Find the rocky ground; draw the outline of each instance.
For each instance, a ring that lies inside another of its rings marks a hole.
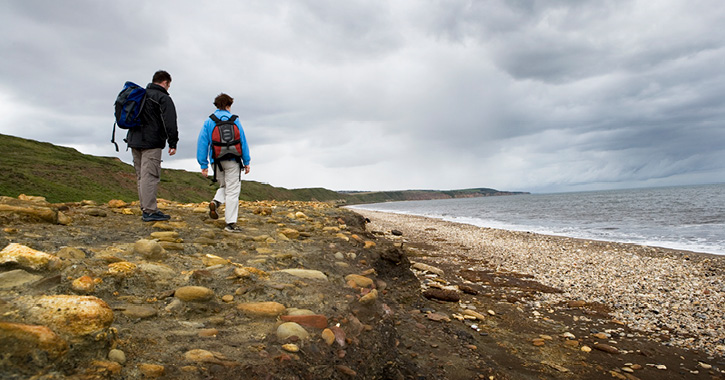
[[[671,343],[660,334],[651,337],[647,331],[635,330],[603,303],[576,298],[576,293],[528,274],[503,269],[505,263],[470,255],[485,249],[452,241],[426,223],[388,224],[383,216],[368,214],[371,225],[357,212],[318,202],[241,202],[240,212],[241,235],[222,232],[223,222],[208,219],[206,204],[160,203],[173,218],[170,222],[142,223],[137,206],[115,201],[100,205],[89,202],[49,205],[40,197],[0,198],[0,377],[4,379],[124,379],[147,378],[192,379],[481,379],[616,378],[635,379],[723,378],[724,361],[715,341],[702,352]],[[713,265],[713,275],[722,280],[722,266]]]

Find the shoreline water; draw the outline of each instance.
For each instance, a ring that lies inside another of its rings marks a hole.
[[[445,254],[435,256],[434,260],[456,265],[457,257],[470,258],[461,264],[488,270],[507,271],[530,275],[544,285],[562,290],[562,293],[541,293],[528,305],[536,309],[545,310],[552,305],[574,299],[606,305],[612,316],[634,329],[660,336],[663,343],[689,349],[699,349],[721,358],[725,353],[725,256],[624,243],[592,240],[482,227],[426,217],[353,208],[353,210],[371,220],[370,230],[401,230],[407,243],[430,247]]]

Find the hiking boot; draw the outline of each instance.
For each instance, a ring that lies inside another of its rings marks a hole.
[[[160,221],[165,221],[170,220],[171,217],[169,215],[165,214],[159,210],[156,211],[152,213],[149,213],[143,212],[142,216],[142,220],[145,222]]]
[[[216,220],[219,216],[217,212],[217,208],[220,206],[220,202],[213,200],[209,203],[209,217]]]
[[[234,223],[230,223],[229,225],[228,223],[224,229],[224,232],[233,233],[240,233],[243,231]]]

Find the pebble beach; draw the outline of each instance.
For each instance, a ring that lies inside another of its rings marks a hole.
[[[416,242],[439,252],[434,259],[441,263],[466,265],[470,268],[512,272],[529,275],[542,284],[562,291],[558,293],[541,292],[526,305],[537,317],[556,305],[575,300],[601,304],[607,308],[613,318],[646,335],[654,336],[665,345],[704,351],[716,359],[725,356],[725,256],[713,255],[628,244],[596,241],[479,227],[424,217],[356,209],[355,211],[370,219],[369,229],[384,231],[394,229],[404,232],[400,239],[408,243]]]

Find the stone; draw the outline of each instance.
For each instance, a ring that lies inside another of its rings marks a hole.
[[[80,260],[86,258],[86,254],[81,250],[77,248],[73,247],[63,247],[54,255],[62,259],[73,260]]]
[[[442,322],[450,322],[451,320],[448,316],[440,313],[426,313],[426,318],[433,321]]]
[[[84,209],[84,214],[91,216],[102,217],[107,217],[107,213],[103,210],[98,208],[90,208],[85,210]]]
[[[300,236],[300,231],[297,230],[292,228],[285,228],[281,230],[280,229],[280,233],[289,239],[298,239]]]
[[[115,318],[113,312],[106,302],[98,298],[91,296],[58,295],[30,297],[22,297],[15,301],[20,308],[25,310],[31,320],[49,327],[59,334],[75,338],[82,337],[101,330],[108,329]]]
[[[57,257],[31,248],[17,243],[11,243],[0,252],[0,264],[14,264],[24,269],[37,270],[35,271],[46,270],[56,270],[61,268],[62,266],[61,260]]]
[[[115,199],[108,201],[107,206],[110,208],[123,208],[128,206],[128,203],[125,202],[121,200]]]
[[[137,265],[130,262],[122,261],[114,263],[108,265],[108,274],[117,277],[127,277],[131,275],[137,271]]]
[[[371,288],[374,286],[374,281],[367,277],[361,275],[353,274],[345,276],[345,280],[350,284],[351,283],[355,285],[352,287]]]
[[[534,346],[544,346],[545,344],[545,340],[540,338],[536,338],[535,340],[534,338],[532,342]]]
[[[41,207],[31,206],[29,207],[15,206],[4,204],[0,204],[0,212],[8,212],[21,215],[25,215],[42,220],[46,222],[53,223],[59,223],[58,216],[59,212],[53,209],[45,207]]]
[[[161,245],[157,241],[144,239],[141,239],[134,243],[133,252],[140,255],[149,260],[163,260],[166,256],[165,251]]]
[[[580,350],[587,353],[592,351],[592,349],[588,346],[582,346]]]
[[[450,302],[457,302],[461,299],[458,293],[452,290],[446,289],[441,289],[431,288],[423,292],[423,296],[429,299],[433,299]]]
[[[37,281],[43,278],[43,276],[37,275],[32,274],[21,269],[11,270],[12,271],[4,272],[0,273],[0,289],[7,289],[26,284],[32,282]]]
[[[151,237],[161,240],[172,241],[174,241],[180,237],[179,233],[175,231],[157,231],[151,233]]]
[[[133,319],[141,319],[153,317],[157,314],[157,310],[154,307],[148,306],[131,305],[126,307],[126,308],[122,313],[127,317]]]
[[[321,336],[325,343],[329,346],[331,346],[335,341],[335,335],[331,329],[327,328],[322,331]]]
[[[466,315],[474,317],[479,320],[484,320],[485,318],[485,316],[473,310],[467,309],[462,311],[463,314]]]
[[[301,278],[319,280],[328,280],[327,276],[322,272],[317,270],[299,269],[285,269],[277,271],[278,272],[289,274]]]
[[[173,269],[165,264],[144,262],[145,263],[141,263],[137,266],[139,270],[150,277],[155,281],[168,281],[173,279],[178,276],[178,273]]]
[[[580,308],[585,306],[586,304],[586,302],[581,300],[573,300],[568,302],[568,306],[571,308]]]
[[[279,325],[276,331],[277,338],[281,341],[285,341],[291,337],[295,336],[301,340],[307,339],[309,337],[309,333],[300,325],[294,322],[286,322]]]
[[[86,275],[76,279],[71,283],[71,287],[74,292],[82,294],[88,294],[93,292],[95,288],[95,281],[91,277]]]
[[[596,333],[591,335],[599,339],[606,339],[610,338],[606,334],[599,332],[601,333]]]
[[[275,317],[283,313],[287,309],[284,305],[280,303],[272,301],[267,302],[263,302],[241,303],[237,305],[237,309],[249,316],[256,317]]]
[[[416,262],[411,265],[411,267],[417,270],[432,273],[437,275],[442,276],[444,275],[444,271],[440,269],[423,263]]]
[[[612,354],[617,354],[620,352],[619,351],[616,347],[605,344],[597,344],[592,347],[595,349]]]
[[[371,291],[363,296],[359,299],[359,302],[366,305],[374,303],[377,300],[378,296],[378,292],[376,289],[372,289]]]
[[[282,349],[289,352],[297,352],[301,349],[298,348],[300,347],[295,344],[284,344],[283,346],[282,344]]]
[[[202,329],[198,332],[198,336],[203,337],[215,337],[218,335],[219,331],[219,330],[214,328],[211,328],[207,329]]]
[[[208,288],[200,286],[185,286],[179,288],[174,292],[174,296],[179,299],[186,302],[203,302],[211,300],[214,296],[214,291]]]
[[[110,350],[108,355],[108,359],[114,362],[118,363],[122,365],[125,364],[126,360],[126,356],[124,352],[124,351],[117,349],[113,349],[111,350]]]
[[[164,376],[165,372],[165,367],[162,365],[146,363],[142,363],[137,366],[140,373],[146,378],[156,378]]]
[[[368,240],[364,242],[364,249],[368,249],[376,247],[376,243]]]
[[[0,356],[21,359],[29,356],[38,361],[36,351],[42,351],[51,359],[55,359],[63,356],[67,353],[69,348],[68,343],[48,327],[44,326],[5,322],[0,322]],[[41,365],[46,363],[36,363]]]
[[[203,264],[208,267],[216,265],[226,265],[230,264],[230,260],[225,259],[216,255],[206,254],[202,259]]]
[[[394,229],[392,231],[391,229],[391,234],[395,236],[402,236],[404,232]]]
[[[222,301],[228,303],[233,302],[234,300],[234,296],[229,294],[222,296]]]
[[[328,323],[327,317],[323,315],[283,315],[279,318],[283,321],[288,322],[295,322],[303,326],[311,327],[319,329],[324,329],[327,327]]]

